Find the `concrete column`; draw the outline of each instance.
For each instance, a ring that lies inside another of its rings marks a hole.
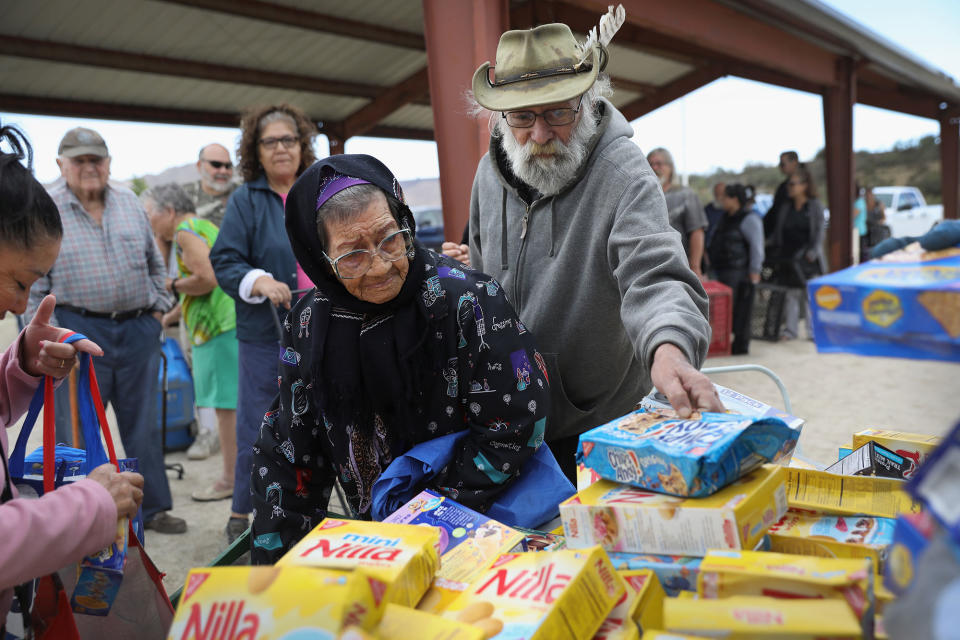
[[[495,61],[497,43],[502,32],[508,28],[509,14],[506,0],[423,0],[423,8],[430,92],[439,162],[445,239],[459,242],[469,217],[470,193],[478,161],[488,149],[489,133],[486,119],[474,120],[467,115],[464,94],[471,86],[473,73],[484,61]]]
[[[837,61],[837,86],[827,88],[823,95],[825,138],[826,177],[830,215],[828,235],[828,262],[831,272],[852,265],[852,205],[855,198],[853,156],[853,106],[856,101],[856,86],[855,67],[852,60],[844,58]]]

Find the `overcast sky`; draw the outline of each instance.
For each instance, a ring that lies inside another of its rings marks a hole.
[[[804,160],[813,156],[824,144],[821,100],[819,96],[732,78],[719,80],[634,122],[637,143],[646,151],[662,145],[673,152],[680,172],[705,173],[719,167],[737,171],[748,163],[774,164],[781,149],[796,149]],[[220,142],[233,151],[239,134],[236,129],[134,123],[0,113],[0,122],[21,124],[35,148],[35,173],[41,182],[53,181],[59,174],[55,161],[57,145],[65,132],[76,125],[94,128],[104,136],[112,153],[112,177],[123,180],[194,161],[199,147],[208,142]],[[939,70],[960,80],[960,0],[825,0],[829,4]],[[938,122],[859,105],[854,110],[854,147],[859,150],[889,149],[894,143],[939,133]],[[356,137],[346,142],[347,153],[367,153],[379,157],[403,180],[439,175],[435,144],[431,142],[399,141]],[[318,154],[327,155],[327,139],[319,137]]]

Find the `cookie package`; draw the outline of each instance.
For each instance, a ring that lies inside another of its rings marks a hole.
[[[279,560],[277,566],[298,566],[345,570],[361,567],[388,585],[386,601],[414,607],[429,587],[439,564],[438,547],[439,535],[437,529],[407,525],[333,519],[327,518],[322,521]]]
[[[563,550],[547,553],[505,553],[443,612],[444,617],[488,629],[488,637],[495,637],[499,640],[541,640],[557,638],[591,638],[626,591],[623,580],[617,575],[604,551],[597,546],[579,551]]]
[[[609,551],[667,555],[702,556],[711,548],[752,549],[760,542],[769,527],[786,513],[785,481],[786,467],[768,464],[763,466],[711,496],[704,498],[681,498],[643,490],[605,480],[601,480],[561,504],[560,509],[568,548],[581,548],[599,544]]]
[[[386,603],[384,599],[386,584],[362,570],[341,571],[296,567],[264,566],[251,567],[231,566],[199,569],[193,569],[188,573],[182,595],[168,635],[168,640],[192,640],[198,638],[226,638],[258,640],[276,640],[301,634],[305,637],[334,637],[352,625],[371,631],[379,621]]]
[[[762,465],[792,452],[797,443],[798,432],[778,418],[752,418],[739,415],[703,412],[695,419],[680,420],[657,412],[639,410],[581,434],[577,459],[603,478],[644,489],[681,497],[704,497],[712,494]]]

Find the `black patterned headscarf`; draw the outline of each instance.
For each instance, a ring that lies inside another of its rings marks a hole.
[[[314,326],[325,328],[309,336],[314,343],[309,352],[318,356],[311,365],[315,395],[319,408],[339,425],[356,424],[365,432],[372,428],[375,413],[391,428],[414,428],[411,404],[417,396],[421,380],[435,368],[423,348],[428,330],[428,319],[417,295],[425,278],[425,249],[415,242],[413,253],[408,254],[410,265],[405,282],[393,300],[380,304],[360,300],[349,293],[327,265],[316,223],[318,210],[335,191],[366,182],[379,187],[388,199],[399,226],[415,232],[415,223],[398,181],[382,162],[368,155],[336,155],[315,163],[300,176],[288,194],[285,209],[286,229],[297,261],[330,305],[363,314],[369,318],[387,318],[357,333],[355,323],[344,323],[331,314],[323,319],[315,319]]]

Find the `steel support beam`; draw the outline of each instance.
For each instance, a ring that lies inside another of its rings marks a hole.
[[[321,32],[413,49],[424,50],[425,44],[423,35],[347,19],[340,16],[316,12],[270,2],[263,2],[256,0],[162,0],[168,2],[223,13],[233,16],[241,16],[265,22],[280,24]]]
[[[478,161],[488,149],[489,134],[485,119],[476,120],[467,115],[463,94],[470,88],[473,73],[484,61],[494,61],[499,37],[508,27],[509,14],[506,0],[422,0],[427,49],[429,81],[439,162],[442,204],[446,239],[459,241],[468,219],[471,188]]]
[[[620,110],[629,122],[639,118],[721,77],[723,73],[718,65],[709,65],[700,69],[696,69],[664,86],[651,95],[640,98],[623,106]]]
[[[960,219],[960,117],[951,117],[945,113],[940,119],[941,184],[944,213],[944,217],[950,219]]]
[[[0,110],[18,113],[99,119],[201,126],[217,126],[238,128],[240,119],[239,112],[210,111],[76,100],[70,100],[33,96],[0,93]],[[433,132],[429,130],[377,125],[369,129],[364,135],[372,137],[424,140],[433,140]],[[336,130],[337,123],[320,123],[320,132],[327,135]]]
[[[753,64],[761,59],[766,67],[818,86],[833,85],[835,56],[824,49],[771,25],[711,0],[677,0],[667,3],[644,0],[621,0],[627,14],[627,23],[616,36],[615,43],[691,58],[699,63],[737,61]],[[598,23],[600,16],[606,13],[609,0],[579,0],[576,4],[555,2],[551,13],[557,20],[568,24],[575,30],[584,32]]]
[[[826,89],[823,95],[823,109],[825,132],[825,146],[826,174],[830,213],[828,241],[828,260],[830,270],[842,269],[852,264],[852,240],[853,236],[852,205],[855,198],[853,142],[853,107],[857,100],[854,61],[843,57],[836,64],[836,86]]]
[[[423,96],[429,91],[428,68],[423,68],[397,84],[389,88],[372,101],[346,118],[343,122],[343,137],[347,138],[364,134],[384,118],[404,106]]]
[[[127,51],[113,50],[9,36],[3,36],[0,40],[0,54],[18,57],[89,66],[237,84],[245,84],[353,97],[376,98],[384,92],[384,88],[379,86],[304,75],[210,63],[187,59],[180,59],[142,54]]]

